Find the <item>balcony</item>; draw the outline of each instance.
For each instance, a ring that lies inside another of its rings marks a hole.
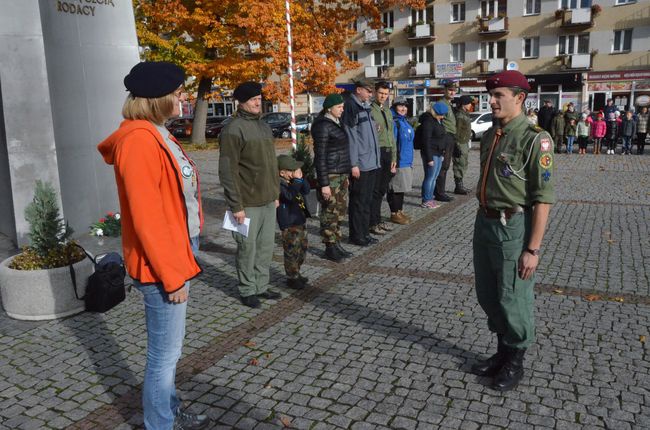
[[[365,66],[365,77],[368,78],[386,79],[390,77],[390,70],[391,66],[387,65],[383,65],[379,66]]]
[[[424,62],[420,62],[416,63],[410,63],[409,68],[409,76],[413,77],[414,76],[428,76],[432,75],[432,63]]]
[[[504,17],[488,18],[490,17],[479,18],[479,35],[504,35],[509,33],[508,26],[508,17]]]
[[[565,69],[574,70],[591,70],[592,54],[573,54],[571,55],[562,55],[562,64]]]
[[[364,31],[364,45],[384,45],[389,43],[389,35],[392,31],[392,29],[368,29]]]
[[[479,65],[481,74],[487,74],[499,72],[505,70],[505,66],[507,63],[507,59],[503,58],[496,58],[492,59],[488,59],[478,60]]]
[[[594,24],[592,9],[590,8],[582,8],[578,9],[561,9],[562,21],[561,26],[564,28],[583,28],[592,27]]]
[[[429,23],[427,24],[420,24],[413,26],[409,26],[407,32],[409,40],[435,40],[434,23]]]

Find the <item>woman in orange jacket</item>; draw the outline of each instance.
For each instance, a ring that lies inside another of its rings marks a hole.
[[[199,429],[209,426],[208,416],[191,414],[181,409],[174,382],[177,361],[180,357],[185,333],[185,322],[190,280],[202,272],[193,254],[198,250],[198,238],[202,223],[198,172],[195,165],[164,126],[166,120],[179,114],[179,103],[183,98],[184,72],[179,66],[163,62],[146,62],[135,65],[123,81],[129,93],[122,109],[124,120],[116,131],[100,144],[98,148],[106,163],[113,166],[120,202],[123,250],[127,269],[137,289],[143,294],[147,327],[147,357],[143,393],[144,424],[146,429],[165,430],[174,428]]]

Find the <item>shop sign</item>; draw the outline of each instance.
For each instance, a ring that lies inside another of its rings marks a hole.
[[[525,100],[525,110],[531,109],[535,109],[539,108],[539,95],[535,93],[529,93]]]
[[[599,72],[587,73],[587,80],[591,81],[602,80],[606,81],[621,80],[629,80],[646,79],[650,79],[650,70],[646,70],[642,71],[623,71],[619,72],[615,71],[611,72]]]
[[[462,77],[463,69],[463,62],[452,62],[450,63],[435,63],[435,78],[441,79],[442,78],[457,78]]]
[[[639,106],[646,106],[650,105],[650,96],[648,95],[641,95],[636,98],[635,104]]]

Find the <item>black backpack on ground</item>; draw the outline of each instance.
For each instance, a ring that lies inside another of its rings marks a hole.
[[[94,257],[94,259],[84,248],[84,252],[90,260],[94,263],[95,269],[94,273],[89,276],[84,297],[79,297],[77,292],[75,271],[70,264],[70,271],[77,299],[85,301],[85,305],[86,311],[93,312],[105,312],[111,309],[124,300],[126,295],[125,279],[126,273],[123,258],[117,252],[111,252]]]

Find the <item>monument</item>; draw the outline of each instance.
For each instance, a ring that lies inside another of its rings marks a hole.
[[[62,214],[78,234],[88,232],[88,226],[104,213],[119,209],[112,168],[104,164],[95,146],[117,127],[121,119],[120,111],[126,95],[122,79],[139,59],[133,9],[131,0],[0,0],[0,232],[21,246],[27,242],[28,227],[24,218],[24,208],[32,199],[35,180],[49,181],[60,193]]]

